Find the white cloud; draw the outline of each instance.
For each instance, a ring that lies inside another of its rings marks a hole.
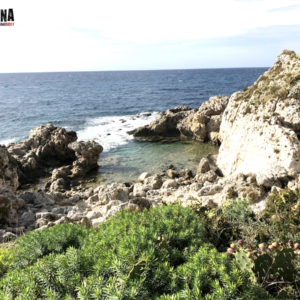
[[[295,25],[300,24],[298,0],[272,0],[250,1],[222,0],[171,0],[106,0],[66,1],[11,0],[7,1],[3,0],[0,8],[14,7],[15,16],[15,27],[0,27],[1,48],[2,60],[0,68],[0,72],[35,71],[90,70],[117,69],[157,68],[164,67],[164,57],[166,57],[167,67],[175,67],[181,66],[183,61],[188,61],[190,66],[195,55],[199,50],[199,58],[203,52],[207,57],[210,47],[203,49],[194,49],[192,44],[184,50],[180,46],[194,41],[211,40],[242,35],[256,28],[261,28],[276,25]],[[295,6],[293,10],[285,10],[289,6]],[[186,51],[179,54],[178,50]],[[217,52],[216,48],[213,53]]]

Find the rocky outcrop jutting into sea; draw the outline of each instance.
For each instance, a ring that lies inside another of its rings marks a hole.
[[[77,139],[76,133],[73,131],[67,131],[66,129],[54,127],[51,123],[45,126],[39,126],[36,128],[31,130],[28,138],[22,142],[10,144],[7,149],[11,156],[19,163],[21,171],[23,175],[20,179],[21,182],[31,182],[42,176],[46,175],[55,167],[71,163],[75,160],[75,152],[68,148],[68,145]]]
[[[200,108],[192,112],[185,118],[179,122],[177,126],[179,130],[182,137],[190,138],[201,142],[205,142],[210,141],[217,144],[219,143],[219,131],[223,113],[228,103],[228,97],[222,96],[216,96],[212,97],[201,105]]]
[[[218,134],[223,112],[225,109],[228,102],[228,97],[220,96],[216,96],[211,98],[202,104],[199,109],[192,109],[186,106],[178,106],[168,110],[166,112],[162,113],[152,122],[148,125],[139,128],[130,132],[132,134],[137,138],[142,138],[146,140],[158,140],[162,138],[168,138],[172,137],[192,139],[203,142],[211,141],[218,144]]]
[[[54,169],[58,167],[67,166],[73,177],[81,177],[94,168],[98,167],[97,163],[99,155],[103,150],[102,146],[94,141],[78,142],[76,132],[53,126],[51,123],[44,126],[39,126],[30,132],[28,139],[18,143],[12,143],[6,148],[2,146],[1,151],[3,152],[0,157],[3,162],[7,161],[6,166],[6,172],[14,173],[14,179],[9,181],[17,188],[20,183],[26,183],[35,181],[42,176],[47,176],[51,175]]]
[[[167,112],[160,113],[158,117],[148,125],[141,127],[129,132],[129,134],[133,134],[135,138],[141,138],[146,140],[153,141],[169,137],[176,137],[180,136],[180,132],[177,126],[181,121],[194,111],[190,107],[186,106],[177,106],[173,108],[166,111]]]

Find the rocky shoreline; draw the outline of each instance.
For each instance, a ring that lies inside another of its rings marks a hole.
[[[77,133],[50,125],[40,126],[30,132],[29,138],[22,142],[0,147],[0,242],[4,242],[29,230],[45,228],[58,224],[69,222],[95,226],[109,218],[122,209],[139,210],[168,203],[180,203],[185,206],[197,204],[212,207],[220,205],[226,200],[232,198],[242,198],[250,200],[255,211],[264,209],[268,196],[275,190],[298,187],[300,167],[300,58],[293,51],[285,50],[278,58],[277,62],[250,87],[229,97],[218,96],[212,97],[195,110],[185,106],[176,107],[161,114],[150,124],[130,132],[137,139],[155,141],[166,138],[188,139],[220,145],[219,154],[209,156],[200,161],[196,174],[188,170],[176,170],[172,165],[160,174],[143,173],[135,182],[113,183],[92,188],[85,186],[87,175],[97,169],[99,156],[103,150],[102,146],[94,141],[83,142],[77,140]],[[39,182],[43,178],[48,178],[43,187],[35,192],[31,188],[31,184]]]
[[[162,113],[152,122],[148,125],[134,130],[129,133],[134,135],[135,138],[150,141],[155,141],[166,138],[191,139],[201,142],[211,142],[218,145],[219,143],[219,135],[218,135],[221,123],[223,113],[228,103],[229,98],[222,96],[216,96],[211,98],[200,106],[199,109],[193,109],[187,106],[178,106],[168,110],[166,112]]]

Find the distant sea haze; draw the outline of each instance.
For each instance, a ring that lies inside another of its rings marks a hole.
[[[234,69],[203,69],[181,70],[133,71],[77,72],[0,74],[0,144],[5,144],[26,138],[33,127],[50,122],[57,126],[65,127],[76,131],[80,139],[96,139],[104,148],[107,158],[110,154],[114,157],[111,164],[115,166],[117,161],[125,157],[137,160],[137,151],[141,145],[134,142],[127,132],[137,127],[147,124],[156,117],[158,113],[178,105],[186,105],[196,108],[211,96],[218,95],[229,95],[252,84],[268,68],[236,68]],[[153,154],[154,148],[150,146],[149,153]],[[143,144],[143,152],[147,145]]]

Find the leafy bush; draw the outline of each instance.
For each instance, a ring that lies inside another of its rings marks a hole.
[[[58,225],[52,228],[30,233],[17,242],[15,253],[21,253],[22,258],[13,257],[12,266],[0,282],[0,299],[36,299],[40,298],[55,299],[195,299],[199,298],[212,299],[248,299],[252,295],[263,291],[249,281],[249,273],[240,269],[235,260],[230,256],[224,253],[219,253],[208,240],[207,231],[200,217],[190,209],[175,205],[155,208],[141,212],[121,212],[115,217],[100,225],[98,229],[86,229],[72,225]],[[22,253],[20,246],[25,247]]]
[[[290,241],[296,241],[300,242],[300,190],[281,190],[280,192],[276,192],[271,195],[268,200],[267,206],[265,210],[261,216],[269,226],[269,230],[270,229],[268,233],[271,239],[279,240],[284,243],[288,243]]]
[[[228,253],[234,257],[241,269],[250,271],[252,283],[257,282],[260,286],[276,297],[288,299],[300,298],[299,286],[300,280],[300,194],[299,190],[283,190],[272,194],[268,199],[266,208],[260,215],[256,215],[251,211],[250,203],[242,199],[236,199],[227,201],[221,208],[215,209],[203,209],[195,208],[201,215],[201,219],[206,226],[209,232],[209,239],[221,252],[228,248]]]
[[[204,207],[200,207],[196,204],[193,208],[198,214],[202,221],[205,225],[208,231],[208,235],[209,241],[215,245],[219,251],[226,251],[228,246],[231,242],[241,238],[241,236],[246,239],[248,238],[249,232],[245,233],[245,237],[243,234],[245,227],[251,228],[255,219],[255,216],[251,209],[247,200],[239,199],[232,199],[225,202],[221,208],[211,209]]]

